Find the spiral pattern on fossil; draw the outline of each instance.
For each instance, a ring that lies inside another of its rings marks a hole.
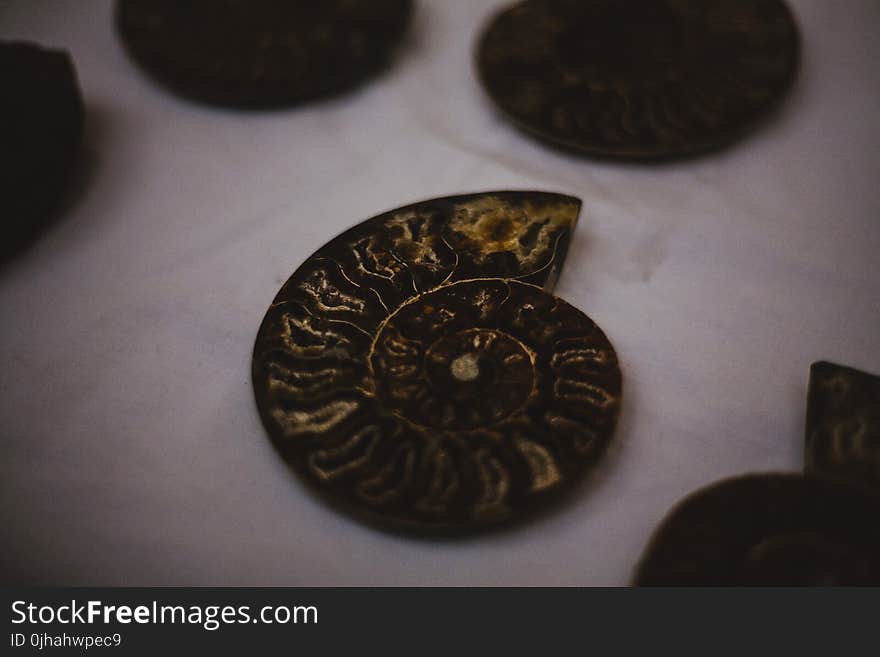
[[[583,313],[547,291],[556,279],[580,205],[571,197],[533,192],[498,192],[437,199],[392,211],[359,224],[320,249],[301,266],[280,291],[261,325],[254,352],[253,379],[262,420],[278,449],[304,479],[354,510],[398,525],[458,529],[508,520],[568,483],[602,452],[613,432],[621,397],[621,377],[614,349],[600,329]]]
[[[483,34],[477,53],[479,74],[493,101],[522,128],[557,145],[595,155],[629,158],[669,157],[699,152],[728,143],[745,131],[780,98],[792,82],[797,67],[799,40],[793,17],[782,0],[526,0],[498,14]]]

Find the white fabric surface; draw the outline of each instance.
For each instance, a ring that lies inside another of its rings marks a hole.
[[[755,133],[722,153],[683,162],[651,166],[589,161],[551,151],[512,128],[495,114],[472,73],[472,45],[487,16],[504,1],[421,0],[414,29],[394,68],[384,77],[343,98],[286,111],[246,114],[196,106],[166,93],[134,68],[114,34],[109,2],[6,0],[0,6],[0,37],[30,39],[71,50],[87,104],[88,177],[75,203],[38,243],[0,271],[0,518],[3,570],[15,580],[58,584],[423,585],[625,585],[654,526],[682,495],[729,474],[801,468],[806,384],[810,362],[824,358],[880,372],[880,193],[879,3],[874,0],[790,0],[803,34],[803,66],[796,85],[781,111]],[[540,189],[577,195],[585,206],[557,293],[590,315],[609,334],[622,360],[626,396],[614,445],[591,480],[553,512],[505,531],[458,540],[427,540],[379,532],[337,513],[314,498],[280,460],[258,422],[249,377],[252,344],[261,318],[279,287],[304,258],[343,229],[381,211],[430,197],[495,189]]]

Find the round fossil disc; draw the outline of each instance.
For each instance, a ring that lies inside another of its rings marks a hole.
[[[598,457],[612,436],[620,404],[621,376],[614,349],[600,329],[584,313],[542,289],[555,279],[579,205],[574,199],[551,194],[500,192],[439,199],[396,210],[359,224],[320,249],[299,268],[280,291],[261,325],[254,352],[253,379],[259,411],[273,442],[301,477],[350,510],[397,526],[462,530],[511,519],[573,481],[586,465]]]
[[[877,524],[880,501],[865,490],[835,480],[790,474],[747,475],[726,480],[691,494],[669,514],[656,532],[639,565],[636,577],[636,585],[688,585],[692,586],[743,585],[787,586],[802,585],[880,585],[880,529]]]
[[[289,105],[342,91],[373,75],[388,63],[409,22],[413,0],[188,0],[119,0],[117,7],[117,27],[130,54],[148,72],[181,95],[204,102],[222,105],[250,107]]]
[[[739,136],[784,95],[797,70],[799,36],[791,13],[780,0],[526,0],[497,15],[483,35],[478,50],[478,72],[493,101],[522,128],[557,145],[593,155],[637,159],[683,156],[723,145]]]

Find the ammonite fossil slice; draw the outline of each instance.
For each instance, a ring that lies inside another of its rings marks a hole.
[[[508,520],[564,487],[603,451],[613,432],[621,398],[621,376],[614,349],[600,329],[585,314],[549,293],[561,266],[581,203],[572,197],[536,192],[499,192],[437,199],[391,211],[359,224],[322,247],[295,272],[276,297],[261,326],[254,351],[253,378],[260,415],[274,443],[299,474],[334,500],[361,514],[400,527],[466,529]]]
[[[880,525],[876,522],[880,506],[877,498],[843,481],[792,474],[745,475],[723,481],[690,495],[669,514],[656,532],[638,568],[636,579],[637,585],[757,585],[778,586],[801,585],[880,585]]]
[[[62,196],[76,162],[83,133],[84,109],[72,60],[65,51],[45,49],[33,44],[21,42],[1,42],[0,47],[0,80],[3,86],[3,94],[0,100],[0,176],[3,194],[2,244],[0,254],[5,257],[30,240],[51,216]]]
[[[478,72],[493,101],[520,127],[556,145],[593,155],[637,159],[682,156],[724,145],[740,135],[783,96],[795,76],[800,44],[796,26],[787,6],[780,0],[526,0],[497,15],[484,34],[478,48]]]
[[[130,54],[149,73],[181,95],[203,102],[229,106],[260,107],[288,105],[347,90],[384,68],[407,28],[413,0],[121,0],[117,4],[117,27]]]
[[[806,426],[806,468],[808,472],[846,478],[880,488],[880,377],[851,368],[827,362],[818,362],[811,365]]]

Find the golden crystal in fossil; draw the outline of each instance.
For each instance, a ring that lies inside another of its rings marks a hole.
[[[559,273],[580,208],[577,198],[538,192],[496,192],[437,199],[394,210],[358,224],[317,251],[288,279],[263,320],[254,351],[253,378],[260,415],[277,449],[305,480],[351,511],[401,527],[429,529],[469,529],[515,518],[573,482],[602,452],[612,436],[620,405],[621,377],[614,348],[590,318],[550,292]]]

